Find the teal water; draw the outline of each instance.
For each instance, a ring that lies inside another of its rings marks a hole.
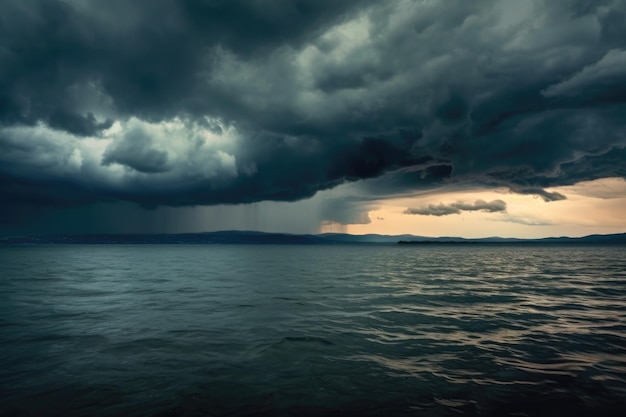
[[[59,246],[0,247],[0,416],[459,416],[495,416],[622,415],[626,409],[626,247],[558,246],[328,246],[161,246]]]

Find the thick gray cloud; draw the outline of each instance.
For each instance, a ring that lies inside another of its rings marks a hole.
[[[419,208],[407,208],[404,213],[414,215],[426,215],[443,216],[453,214],[460,214],[460,209],[450,205],[446,205],[442,204],[436,205],[431,204],[430,206]]]
[[[568,197],[560,193],[556,192],[550,192],[539,187],[522,187],[518,188],[511,188],[511,191],[515,193],[520,194],[534,195],[539,197],[547,202],[564,200]]]
[[[118,142],[108,147],[102,159],[102,164],[105,165],[116,163],[123,165],[142,173],[159,173],[168,171],[168,155],[166,151],[153,148],[152,139],[149,132],[144,131],[138,128],[136,128],[126,134],[124,138]]]
[[[274,2],[195,0],[122,1],[74,0],[0,1],[0,211],[15,213],[9,204],[69,205],[115,201],[134,202],[147,207],[251,202],[269,200],[296,201],[347,181],[384,178],[369,185],[378,196],[415,192],[445,185],[507,186],[514,192],[535,194],[549,201],[563,198],[543,188],[610,176],[626,177],[626,2],[622,0],[502,1],[465,2],[396,0],[283,0]],[[334,206],[350,207],[347,203],[328,203],[328,218],[367,220],[359,214],[332,214]]]
[[[425,207],[417,208],[409,208],[405,210],[404,214],[419,215],[424,215],[443,216],[453,214],[459,214],[463,211],[480,211],[493,213],[506,211],[506,203],[502,200],[495,200],[488,202],[479,199],[473,203],[457,202],[449,204],[445,204],[441,203],[437,205],[431,204]]]

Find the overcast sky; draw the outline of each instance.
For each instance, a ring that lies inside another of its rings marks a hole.
[[[0,233],[169,232],[240,229],[301,233],[333,231],[473,236],[539,236],[626,232],[626,0],[272,0],[0,0]]]

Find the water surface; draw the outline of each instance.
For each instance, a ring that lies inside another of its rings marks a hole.
[[[0,416],[315,416],[319,415],[410,416],[492,416],[621,415],[626,407],[626,248],[622,246],[431,246],[407,247],[392,245],[268,246],[64,245],[60,246],[0,247]]]

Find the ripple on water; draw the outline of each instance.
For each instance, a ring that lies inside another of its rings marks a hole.
[[[487,416],[620,415],[626,407],[626,279],[623,247],[426,247],[366,246],[300,247],[180,246],[110,246],[0,248],[0,383],[7,399],[0,407],[0,416],[53,415],[133,416],[256,415]]]

